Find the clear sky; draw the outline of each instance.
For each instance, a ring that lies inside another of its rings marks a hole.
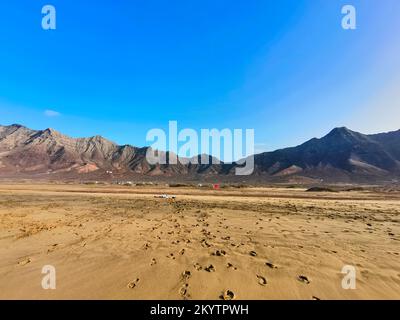
[[[295,145],[313,137],[320,137],[338,125],[367,133],[400,129],[400,0],[264,0],[59,0],[6,0],[0,2],[0,125],[19,123],[35,129],[53,128],[74,137],[102,135],[120,144],[144,145],[147,131],[153,128],[166,128],[169,120],[177,120],[180,128],[255,128],[256,151],[268,150]],[[57,8],[57,30],[45,32],[41,27],[41,7],[50,3]],[[343,30],[341,26],[341,7],[350,3],[357,8],[357,30]]]

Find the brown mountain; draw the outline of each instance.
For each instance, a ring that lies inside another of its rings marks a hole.
[[[321,139],[312,139],[299,146],[255,155],[256,173],[264,173],[271,176],[287,176],[298,175],[318,179],[325,179],[329,181],[344,181],[349,182],[354,181],[363,182],[386,181],[396,181],[400,176],[400,131],[370,135],[366,135],[344,128],[336,128]]]
[[[120,146],[100,136],[74,139],[52,129],[40,130],[32,130],[20,125],[0,126],[0,177],[19,177],[63,179],[94,179],[99,180],[147,178],[149,179],[202,180],[212,179],[251,182],[313,181],[346,182],[372,182],[395,181],[400,178],[400,131],[370,135],[366,135],[343,128],[337,128],[321,139],[312,139],[299,146],[255,155],[255,169],[253,175],[245,177],[238,177],[234,175],[235,164],[182,164],[150,165],[146,159],[147,147],[139,148],[128,145]]]
[[[160,176],[192,175],[198,171],[204,174],[216,170],[210,166],[190,165],[183,165],[179,162],[175,165],[150,165],[146,159],[147,147],[139,148],[128,145],[120,146],[100,136],[75,139],[62,134],[52,129],[40,130],[32,130],[20,125],[15,124],[8,126],[0,126],[0,176],[40,176],[49,175],[57,177],[81,177],[85,176],[102,179],[127,176],[144,175],[151,177]]]

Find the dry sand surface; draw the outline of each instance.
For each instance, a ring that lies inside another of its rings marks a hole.
[[[238,299],[400,299],[400,193],[357,191],[331,193],[308,193],[303,189],[271,188],[224,189],[219,191],[192,188],[136,187],[35,184],[2,184],[0,190],[0,299],[219,299],[228,289]],[[41,286],[43,265],[52,265],[56,268],[57,290],[44,290]],[[353,265],[357,272],[356,290],[344,290],[341,285],[343,275],[341,271],[344,265]],[[160,194],[175,194],[177,199],[154,198]]]

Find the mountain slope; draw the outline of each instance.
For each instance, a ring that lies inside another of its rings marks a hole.
[[[53,176],[57,178],[102,179],[148,177],[201,180],[206,178],[254,181],[290,181],[297,177],[331,181],[360,182],[389,181],[400,178],[400,131],[370,135],[366,135],[343,128],[336,128],[320,139],[314,138],[298,146],[255,155],[255,169],[253,175],[248,177],[235,177],[234,172],[238,164],[211,164],[212,156],[202,155],[210,159],[210,164],[202,164],[200,155],[189,160],[197,159],[199,163],[187,163],[152,165],[146,160],[147,147],[139,148],[128,145],[120,146],[100,136],[74,139],[52,129],[40,130],[32,130],[20,125],[0,126],[0,177],[27,176]]]
[[[175,165],[150,165],[146,159],[147,148],[138,148],[128,145],[120,146],[100,136],[75,139],[64,135],[52,129],[40,130],[32,130],[20,125],[12,125],[10,126],[0,126],[0,174],[22,174],[61,173],[82,174],[96,172],[101,178],[108,174],[117,174],[122,175],[131,173],[140,175],[159,176],[184,175],[191,173],[196,174],[198,170],[206,174],[212,168],[198,165],[185,166],[179,162]]]
[[[349,176],[373,176],[380,177],[389,176],[392,174],[398,176],[400,171],[400,164],[399,160],[400,150],[400,134],[388,133],[376,135],[366,135],[352,131],[344,127],[342,128],[336,128],[321,139],[312,139],[296,147],[283,149],[272,152],[263,153],[255,156],[255,162],[257,167],[256,171],[267,173],[271,175],[279,174],[283,171],[292,168],[297,174],[301,171],[303,175],[313,176],[319,174],[322,178],[340,173]]]

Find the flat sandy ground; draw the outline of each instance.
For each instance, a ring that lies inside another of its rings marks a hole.
[[[227,289],[240,299],[400,299],[400,194],[395,192],[384,193],[364,191],[329,193],[309,193],[302,189],[276,188],[226,189],[219,191],[188,188],[93,186],[77,185],[0,184],[0,299],[219,299]],[[355,291],[342,289],[342,268],[346,265],[355,266],[357,274]],[[44,265],[53,265],[56,269],[56,290],[44,290],[41,285]],[[154,196],[166,193],[176,195],[176,199],[159,199]]]

